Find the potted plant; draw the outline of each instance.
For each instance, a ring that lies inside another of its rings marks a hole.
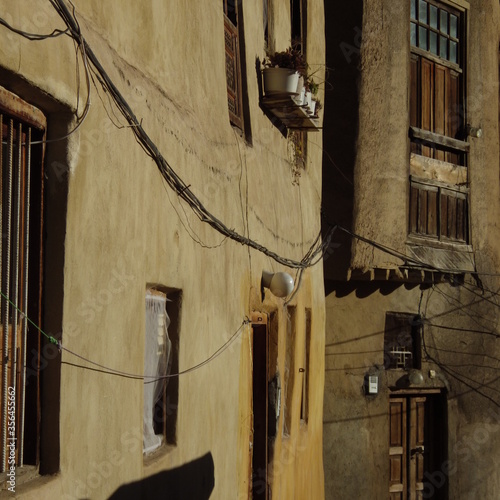
[[[289,48],[281,52],[276,52],[268,56],[264,62],[263,76],[264,84],[264,94],[269,95],[284,94],[297,95],[298,91],[299,78],[302,77],[304,82],[307,80],[307,72],[308,66],[303,55],[299,50],[293,48]]]
[[[316,105],[318,101],[316,97],[317,93],[318,93],[319,87],[312,77],[308,76],[305,81],[304,86],[306,90],[305,95],[305,101],[304,103],[306,107],[307,112],[311,115],[315,115],[316,109]]]

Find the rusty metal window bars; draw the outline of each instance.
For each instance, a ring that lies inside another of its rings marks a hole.
[[[38,464],[39,394],[39,332],[29,330],[28,316],[41,324],[41,247],[43,204],[42,182],[43,146],[39,141],[44,138],[45,118],[41,112],[0,87],[0,129],[2,133],[2,144],[0,151],[1,186],[0,221],[2,237],[0,241],[1,269],[1,319],[2,345],[0,423],[1,448],[0,461],[1,472],[5,472],[16,466],[27,464],[34,465]],[[27,377],[27,355],[34,368]]]

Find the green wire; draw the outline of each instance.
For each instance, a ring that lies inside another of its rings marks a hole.
[[[60,346],[60,344],[58,340],[54,337],[46,333],[34,322],[20,309],[17,306],[17,305],[12,302],[9,297],[7,297],[4,293],[0,291],[1,296],[5,299],[24,317],[41,333],[52,343],[56,345]]]

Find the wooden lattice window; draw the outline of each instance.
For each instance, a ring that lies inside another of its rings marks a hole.
[[[233,125],[243,130],[242,91],[240,52],[239,33],[238,20],[241,3],[234,0],[223,0],[224,18],[225,56],[226,66],[227,97],[230,120]]]

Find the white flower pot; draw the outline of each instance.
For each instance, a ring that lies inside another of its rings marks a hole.
[[[313,99],[312,99],[309,105],[309,111],[308,109],[309,114],[314,116],[315,114],[317,101]]]
[[[284,68],[265,68],[263,71],[263,82],[265,95],[272,95],[283,94],[296,95],[299,77],[299,75],[296,71]]]

